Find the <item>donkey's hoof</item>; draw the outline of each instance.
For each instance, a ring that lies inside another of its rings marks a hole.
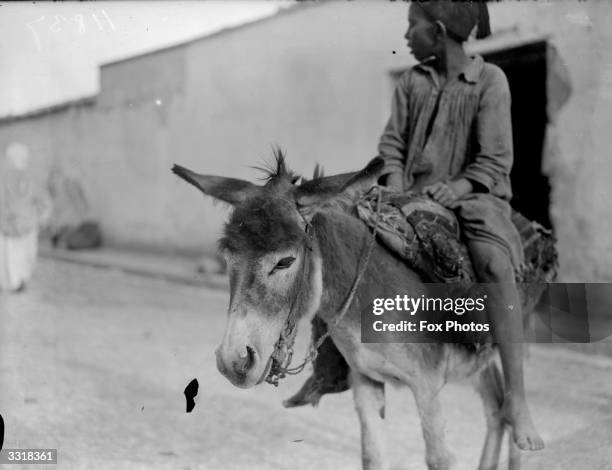
[[[291,397],[283,401],[282,403],[285,408],[289,408],[309,405],[316,407],[321,399],[322,395],[317,386],[317,382],[314,376],[310,376],[298,392]]]

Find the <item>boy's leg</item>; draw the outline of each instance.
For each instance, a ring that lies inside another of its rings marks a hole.
[[[469,246],[476,273],[480,282],[485,283],[487,293],[488,315],[495,339],[498,344],[506,387],[503,409],[504,417],[512,426],[514,439],[517,445],[524,450],[538,450],[544,447],[544,443],[536,430],[529,412],[525,395],[523,371],[523,320],[520,300],[514,280],[514,269],[508,256],[500,248],[488,243],[472,241]]]

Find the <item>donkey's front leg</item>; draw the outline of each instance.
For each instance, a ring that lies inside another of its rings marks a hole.
[[[351,368],[350,378],[354,396],[355,403],[361,426],[362,460],[363,470],[387,470],[388,468],[384,443],[384,434],[383,425],[385,401],[384,392],[384,383],[378,382],[371,379],[366,376],[355,371]]]
[[[444,429],[445,425],[440,406],[438,395],[443,384],[441,383],[433,383],[425,380],[411,387],[413,392],[420,417],[422,430],[425,443],[426,463],[429,470],[448,470],[452,468],[453,460],[451,453],[447,449],[444,437],[445,433]]]

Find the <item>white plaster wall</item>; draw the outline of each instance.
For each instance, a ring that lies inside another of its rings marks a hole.
[[[197,42],[106,66],[101,69],[101,92],[94,107],[80,107],[0,126],[0,146],[17,139],[28,144],[36,155],[35,172],[41,182],[54,161],[81,177],[94,214],[101,220],[106,239],[113,244],[148,246],[164,250],[213,251],[228,209],[196,195],[195,190],[169,173],[174,161],[203,172],[255,179],[262,174],[249,167],[271,160],[271,145],[278,144],[287,151],[291,167],[310,176],[316,161],[324,164],[328,173],[358,169],[375,155],[377,140],[387,115],[392,86],[387,72],[411,61],[402,38],[405,27],[406,5],[399,3],[386,4],[337,2],[323,5],[317,4]]]
[[[552,190],[551,213],[559,241],[561,278],[567,281],[612,281],[612,184],[612,160],[609,153],[612,148],[612,45],[612,30],[608,27],[612,16],[612,3],[605,0],[592,0],[585,2],[559,0],[534,2],[504,2],[491,7],[491,20],[493,29],[517,27],[524,31],[538,31],[549,34],[552,42],[566,63],[571,77],[573,93],[551,130],[549,142],[554,148],[546,155],[545,170],[551,177]]]
[[[92,214],[101,222],[106,241],[112,244],[131,245],[161,249],[186,248],[190,243],[167,228],[173,226],[172,220],[166,220],[164,208],[170,196],[165,190],[171,175],[165,164],[166,154],[172,151],[167,134],[172,124],[167,118],[167,111],[176,99],[182,99],[182,87],[185,81],[183,60],[184,48],[174,48],[166,51],[102,68],[102,89],[94,105],[73,107],[66,110],[0,126],[0,148],[5,148],[9,142],[17,140],[29,146],[33,155],[32,170],[38,184],[44,184],[47,172],[55,164],[60,165],[65,171],[81,180]]]
[[[270,158],[273,143],[287,150],[291,167],[309,176],[316,161],[324,164],[328,173],[347,171],[360,167],[375,154],[377,141],[387,116],[392,86],[387,72],[412,63],[403,39],[407,6],[401,2],[335,2],[311,6],[200,41],[104,67],[101,72],[102,91],[95,104],[0,126],[0,149],[15,139],[28,144],[33,151],[35,177],[42,180],[52,161],[59,161],[82,179],[94,212],[98,215],[110,243],[155,247],[161,250],[213,251],[227,209],[197,195],[196,190],[175,178],[169,171],[174,161],[202,172],[254,179],[260,174],[251,168]],[[612,280],[612,184],[612,160],[607,156],[612,144],[612,41],[606,24],[612,17],[612,4],[603,0],[573,1],[507,2],[491,5],[493,30],[516,27],[548,33],[570,70],[574,93],[552,128],[558,151],[549,153],[545,168],[553,180],[552,215],[559,239],[563,280]]]
[[[256,180],[262,174],[250,168],[271,160],[271,146],[278,145],[287,151],[289,166],[300,173],[310,177],[316,162],[324,164],[327,174],[358,169],[376,154],[377,141],[387,116],[392,88],[389,71],[411,61],[402,38],[406,23],[407,5],[389,4],[334,2],[326,5],[316,5],[247,27],[236,33],[224,34],[190,45],[186,51],[187,73],[186,94],[191,98],[177,107],[173,119],[182,124],[182,139],[176,139],[173,160],[199,171]],[[173,181],[173,206],[189,208],[177,222],[182,234],[204,224],[211,228],[201,236],[209,241],[220,233],[220,222],[227,212],[195,197],[193,188]],[[191,208],[204,206],[206,214],[203,219],[200,212]]]

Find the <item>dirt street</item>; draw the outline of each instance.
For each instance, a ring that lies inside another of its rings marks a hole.
[[[23,294],[0,297],[0,411],[6,423],[4,448],[58,448],[59,465],[47,468],[74,469],[314,469],[359,469],[359,428],[350,393],[325,397],[318,409],[284,410],[280,401],[298,388],[306,374],[288,380],[277,389],[265,384],[249,391],[235,388],[215,370],[214,351],[223,334],[228,293],[223,290],[209,290],[44,259],[33,282]],[[524,456],[524,468],[536,470],[587,470],[612,469],[612,360],[575,353],[552,347],[536,346],[527,364],[527,387],[532,410],[547,446],[544,451]],[[466,384],[449,385],[442,394],[447,420],[447,435],[459,469],[475,469],[484,435],[484,419],[478,397]],[[389,390],[387,412],[389,449],[393,469],[424,469],[423,445],[413,400],[408,390]],[[186,414],[183,388],[195,377],[201,385],[193,413]],[[301,327],[299,359],[309,332]]]

